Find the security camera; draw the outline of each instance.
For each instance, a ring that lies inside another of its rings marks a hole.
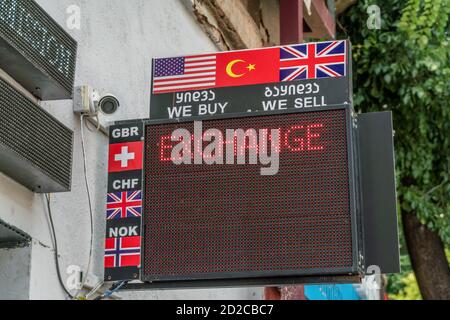
[[[115,113],[120,106],[120,102],[114,95],[110,94],[101,94],[98,90],[86,85],[83,86],[77,87],[76,86],[74,96],[74,112],[78,114],[83,114],[93,116],[98,115],[99,110],[106,115],[110,115]]]
[[[117,111],[120,106],[120,103],[118,99],[113,95],[109,94],[102,96],[98,103],[98,107],[101,112],[107,115],[109,115],[113,114]]]

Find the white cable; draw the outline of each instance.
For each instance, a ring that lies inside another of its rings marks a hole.
[[[75,296],[72,295],[63,282],[59,263],[59,258],[57,242],[56,233],[52,215],[52,212],[50,203],[50,199],[51,195],[50,194],[46,194],[44,195],[47,206],[47,209],[50,228],[51,238],[53,243],[54,249],[54,257],[58,280],[62,288],[70,299],[74,299]]]
[[[85,299],[88,299],[99,290],[104,283],[104,281],[100,281],[85,297],[87,298]]]
[[[90,132],[96,132],[100,131],[101,126],[98,114],[99,113],[95,114],[96,122],[97,120],[97,125],[95,129],[93,129],[88,125],[89,121],[86,121],[85,124],[87,128]]]
[[[84,171],[84,176],[86,187],[87,192],[89,209],[90,217],[90,230],[91,228],[90,244],[89,257],[86,272],[83,276],[81,288],[77,293],[77,297],[81,290],[85,285],[89,273],[93,248],[93,232],[94,234],[93,225],[93,215],[91,197],[90,189],[88,180],[87,167],[87,159],[85,147],[84,131],[84,127],[85,123],[84,121],[85,115],[84,114],[80,116],[81,132],[81,141],[83,161]]]

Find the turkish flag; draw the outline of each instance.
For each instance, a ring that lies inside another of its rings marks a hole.
[[[110,144],[109,149],[109,163],[108,172],[119,172],[135,170],[141,170],[143,167],[143,141],[137,142],[122,143],[114,144]]]
[[[216,87],[240,86],[268,83],[279,82],[280,78],[280,48],[268,48],[270,49],[251,50],[247,50],[223,53],[217,55],[217,74]]]

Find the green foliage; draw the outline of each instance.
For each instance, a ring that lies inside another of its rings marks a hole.
[[[413,272],[410,272],[400,280],[403,285],[403,288],[397,293],[388,295],[391,300],[422,300],[422,297],[416,280],[415,276]]]
[[[390,299],[395,300],[418,300],[422,299],[418,285],[413,273],[408,255],[402,255],[400,261],[401,259],[402,272],[398,274],[393,274],[388,276],[388,280],[386,290]]]
[[[361,0],[340,18],[340,22],[353,44],[355,91],[354,101],[356,110],[363,112],[393,110],[395,131],[398,192],[401,210],[417,214],[421,221],[431,229],[437,231],[446,244],[450,245],[450,183],[449,179],[450,165],[450,48],[449,26],[450,0],[388,0],[380,1]],[[365,24],[368,18],[367,7],[373,4],[380,5],[382,24],[380,30],[369,30]]]
[[[390,299],[395,300],[420,300],[422,299],[418,285],[412,269],[408,255],[402,255],[401,258],[402,272],[398,274],[393,274],[388,276],[388,281],[387,285],[386,290]],[[446,249],[447,260],[450,260],[450,250]]]

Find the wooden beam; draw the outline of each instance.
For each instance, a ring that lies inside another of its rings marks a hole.
[[[260,32],[259,26],[254,20],[241,0],[193,0],[192,3],[194,13],[198,21],[211,38],[221,50],[256,48],[264,47],[264,40]]]
[[[307,12],[304,16],[305,21],[308,25],[312,31],[304,34],[304,38],[325,39],[334,39],[336,35],[336,28],[335,17],[331,15],[325,0],[312,0],[311,7],[311,16]]]
[[[350,6],[354,5],[357,1],[358,0],[336,0],[335,4],[336,8],[336,14],[337,16],[346,11]]]
[[[303,0],[280,0],[280,41],[282,45],[294,44],[303,42]]]

